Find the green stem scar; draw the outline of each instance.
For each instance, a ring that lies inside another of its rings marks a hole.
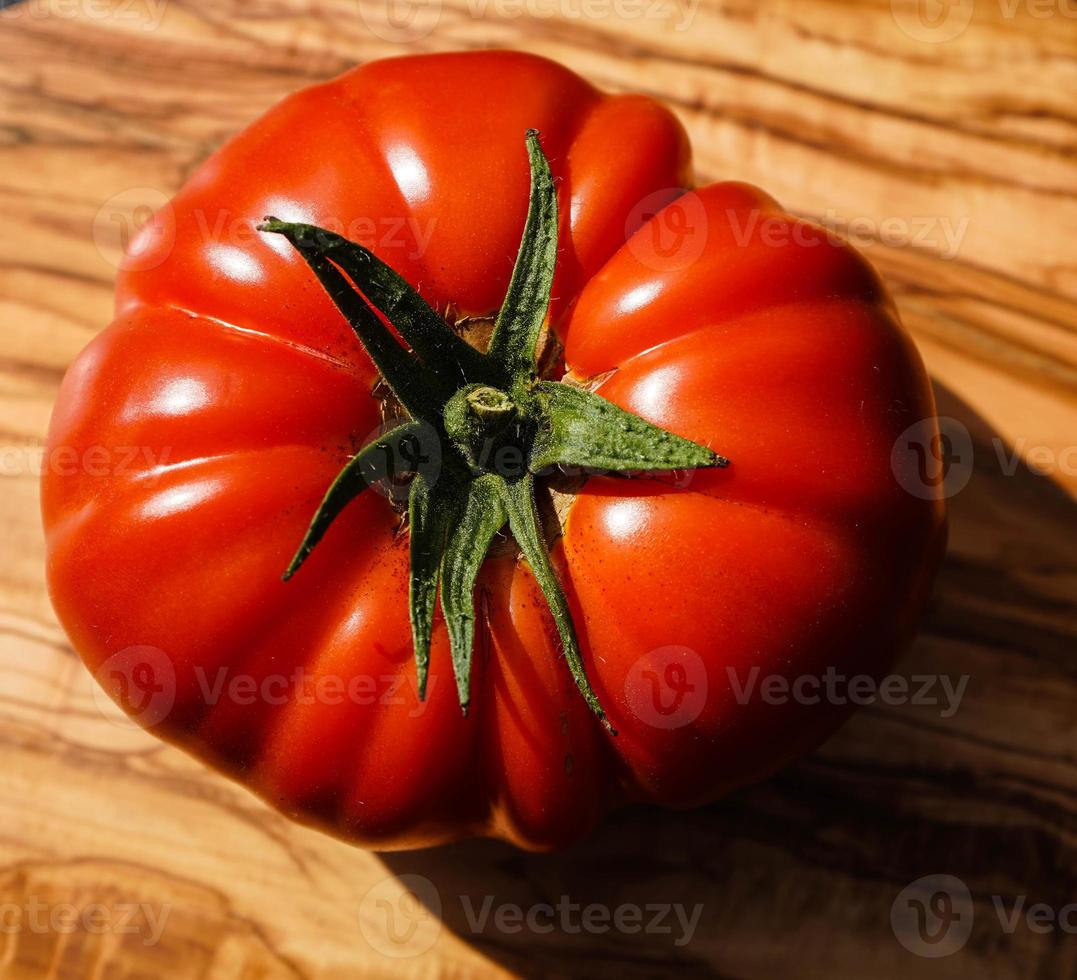
[[[547,317],[557,257],[558,207],[555,185],[536,130],[525,136],[531,174],[529,209],[512,277],[485,354],[463,341],[403,278],[363,247],[319,227],[266,218],[258,230],[283,235],[296,248],[349,324],[411,420],[372,442],[349,461],[329,489],[283,578],[287,580],[299,570],[348,503],[384,476],[383,460],[395,459],[392,476],[412,476],[409,493],[410,577],[409,599],[419,696],[425,698],[436,603],[440,593],[460,705],[467,714],[475,630],[474,586],[492,540],[507,525],[546,600],[568,668],[582,697],[609,731],[614,732],[589,681],[566,595],[549,553],[535,498],[536,478],[558,465],[633,474],[728,465],[728,461],[708,448],[652,425],[593,393],[537,377],[536,348]],[[421,436],[439,439],[441,466],[435,474],[415,462],[424,455],[403,451]],[[401,344],[384,323],[391,323],[405,343]]]

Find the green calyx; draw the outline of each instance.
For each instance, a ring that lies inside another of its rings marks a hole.
[[[487,385],[470,385],[458,391],[447,403],[443,415],[443,422],[446,433],[474,472],[484,472],[488,466],[495,465],[492,457],[500,453],[504,446],[504,438],[514,423],[521,421],[518,407],[504,391]]]
[[[581,694],[608,730],[613,730],[587,677],[567,599],[551,560],[536,501],[537,478],[561,465],[630,474],[728,465],[728,461],[707,448],[659,428],[584,389],[536,377],[536,349],[547,315],[557,256],[558,208],[554,183],[536,131],[525,134],[532,176],[529,209],[514,272],[485,354],[463,341],[406,281],[364,247],[318,227],[266,218],[259,230],[283,235],[295,246],[353,329],[411,420],[386,433],[353,456],[330,487],[284,577],[288,579],[298,571],[348,502],[384,476],[385,460],[395,461],[394,477],[411,477],[409,493],[410,579],[409,601],[420,699],[425,697],[431,640],[439,591],[461,707],[467,714],[475,630],[474,584],[493,540],[507,525],[547,602],[568,667]],[[439,453],[417,451],[415,447],[432,438],[438,441]],[[391,323],[405,343],[401,344],[384,321]],[[432,455],[441,462],[433,473],[429,464]]]

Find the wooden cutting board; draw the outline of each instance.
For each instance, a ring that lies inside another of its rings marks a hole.
[[[6,547],[0,574],[0,976],[13,978],[574,977],[1060,978],[1077,976],[1077,937],[1058,928],[1039,933],[1021,916],[1008,932],[995,910],[1077,901],[1077,448],[1077,13],[1071,0],[863,0],[639,0],[416,0],[387,19],[385,0],[25,0],[0,11],[0,521]],[[743,178],[764,186],[789,207],[852,235],[882,271],[929,366],[968,484],[951,498],[951,545],[928,622],[900,672],[969,679],[959,711],[945,718],[936,703],[868,707],[817,753],[764,784],[698,813],[625,812],[568,855],[525,856],[486,842],[382,858],[290,824],[239,788],[125,724],[97,696],[57,625],[44,590],[36,476],[50,406],[66,364],[108,320],[118,249],[141,207],[168,196],[215,146],[287,92],[385,54],[507,45],[555,57],[610,90],[644,90],[672,104],[692,135],[700,178]],[[964,882],[974,915],[970,935],[943,958],[923,958],[899,943],[890,917],[910,881],[944,873]],[[581,924],[570,908],[547,934],[511,917],[563,899],[581,906],[640,908],[640,929]],[[693,932],[648,909],[663,904],[699,916]],[[441,918],[408,903],[406,887],[440,902]]]

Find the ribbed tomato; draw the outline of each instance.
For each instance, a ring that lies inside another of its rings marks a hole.
[[[48,469],[42,486],[51,594],[71,641],[108,691],[144,725],[244,782],[285,813],[369,846],[396,849],[491,833],[529,848],[558,847],[586,833],[609,807],[627,800],[694,806],[765,774],[817,743],[849,713],[844,699],[763,697],[766,679],[884,673],[916,626],[943,543],[945,515],[937,492],[908,493],[891,463],[898,437],[917,422],[932,437],[934,404],[920,361],[875,273],[853,249],[741,182],[692,189],[687,137],[670,112],[646,97],[605,95],[554,62],[511,52],[482,52],[377,61],[287,98],[213,156],[133,241],[118,284],[116,317],[67,372],[50,430],[49,457],[80,462]],[[425,465],[396,460],[396,494],[366,478],[327,515],[302,570],[282,579],[328,487],[366,445],[400,453],[386,417],[411,425],[429,409]],[[525,461],[515,475],[470,452],[469,432]],[[434,618],[428,667],[423,633],[440,575],[444,615]],[[446,324],[484,353],[460,351]],[[373,255],[410,284],[396,289]]]

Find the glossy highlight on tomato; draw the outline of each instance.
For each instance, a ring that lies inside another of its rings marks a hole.
[[[744,694],[749,676],[883,675],[914,632],[945,540],[944,508],[937,488],[911,493],[892,465],[895,446],[912,425],[934,432],[932,393],[920,360],[875,272],[848,244],[788,213],[759,189],[734,181],[692,189],[689,143],[674,116],[647,97],[605,95],[555,62],[507,51],[405,57],[371,63],[286,99],[213,155],[133,241],[117,286],[116,317],[68,370],[53,417],[48,449],[139,448],[122,466],[46,472],[42,488],[51,597],[73,644],[100,682],[139,722],[246,784],[283,812],[368,847],[403,849],[487,834],[540,850],[582,838],[611,807],[631,800],[694,807],[762,777],[813,747],[847,717],[847,703],[772,703]],[[535,129],[555,182],[559,233],[543,366],[546,379],[584,388],[659,428],[728,458],[732,465],[655,474],[550,473],[539,476],[539,510],[588,681],[610,725],[580,696],[545,593],[505,528],[477,573],[469,712],[462,713],[444,617],[434,619],[426,695],[420,698],[409,613],[409,516],[389,491],[361,493],[343,509],[296,575],[282,580],[327,489],[355,453],[384,434],[388,402],[372,359],[297,247],[262,224],[266,216],[330,231],[370,249],[475,344],[509,290],[534,181],[523,137]]]

